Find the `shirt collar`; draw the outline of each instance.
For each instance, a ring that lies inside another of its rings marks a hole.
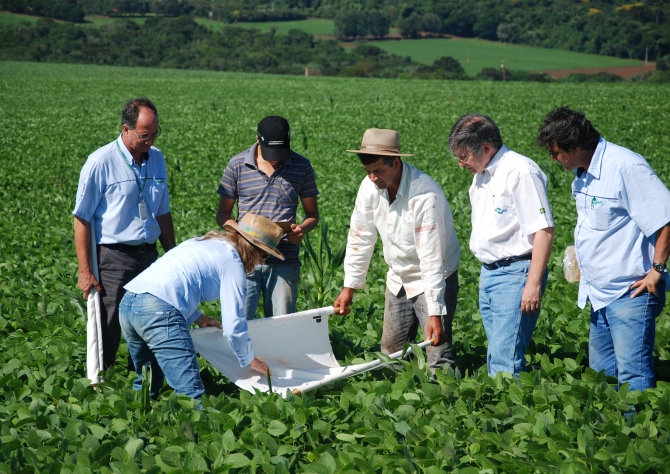
[[[259,145],[257,141],[250,149],[246,152],[244,160],[245,165],[257,169],[255,158],[256,149]],[[291,154],[287,160],[285,160],[281,166],[292,163],[292,159],[294,152],[291,150]]]
[[[595,150],[588,169],[587,172],[597,179],[600,179],[601,172],[602,166],[602,160],[606,147],[606,141],[601,137]]]
[[[398,190],[396,194],[396,199],[400,198],[404,198],[409,195],[409,190],[411,182],[411,173],[409,167],[409,165],[401,160],[402,166],[403,164],[402,170],[401,181],[400,181]]]
[[[501,164],[502,158],[509,150],[508,146],[503,145],[493,157],[485,168],[485,172],[488,171],[492,175],[494,174],[497,168]]]
[[[131,164],[136,164],[136,162],[133,158],[131,153],[130,152],[127,148],[123,140],[122,139],[122,133],[121,133],[118,138],[117,140],[121,149],[121,150],[125,155],[129,159],[131,160]],[[150,152],[147,152],[142,155],[142,159],[147,162],[150,156]],[[125,162],[126,158],[124,158]]]

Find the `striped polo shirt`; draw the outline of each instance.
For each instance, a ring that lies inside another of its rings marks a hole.
[[[255,156],[257,143],[250,148],[233,157],[228,163],[217,192],[220,196],[238,201],[238,220],[249,212],[266,217],[274,221],[295,221],[299,198],[306,198],[318,195],[313,168],[308,159],[292,151],[290,158],[277,168],[272,176],[268,176],[256,167]],[[284,261],[271,257],[267,258],[266,264],[299,265],[299,245],[290,243],[283,237],[277,248],[285,257]]]

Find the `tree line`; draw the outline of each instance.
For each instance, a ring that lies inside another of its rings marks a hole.
[[[375,46],[363,44],[348,51],[334,40],[317,39],[301,30],[293,30],[284,35],[273,30],[264,33],[259,30],[232,26],[216,31],[196,23],[190,15],[175,18],[163,17],[148,17],[142,26],[129,19],[121,19],[100,28],[89,28],[70,23],[58,23],[51,19],[39,19],[34,27],[26,22],[15,25],[0,25],[0,60],[78,63],[122,66],[157,67],[301,75],[307,68],[327,76],[361,77],[514,81],[554,81],[544,73],[490,69],[484,69],[474,77],[469,77],[456,59],[449,57],[440,58],[431,65],[423,65],[406,57],[390,54]],[[594,77],[569,76],[566,80],[621,81],[620,77],[609,74]],[[659,73],[670,76],[668,62],[661,61]]]
[[[84,14],[121,15],[146,14],[177,16],[189,13],[232,23],[239,21],[280,21],[317,17],[334,19],[339,39],[367,37],[381,38],[388,35],[389,28],[395,27],[404,38],[444,34],[523,44],[628,58],[656,60],[670,54],[670,2],[666,0],[647,0],[643,2],[628,0],[472,0],[336,0],[44,0],[0,0],[0,9],[73,21],[83,21]]]

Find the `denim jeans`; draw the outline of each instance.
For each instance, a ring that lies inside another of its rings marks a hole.
[[[657,289],[658,297],[650,293],[644,293],[634,298],[630,298],[631,290],[607,306],[596,311],[591,311],[589,345],[589,366],[597,371],[604,370],[606,375],[618,377],[619,385],[628,382],[630,390],[643,390],[656,386],[653,355],[655,336],[655,319],[661,312],[665,303],[665,282],[661,281]]]
[[[185,318],[175,307],[148,293],[138,294],[127,292],[120,303],[120,324],[132,358],[139,375],[132,388],[140,391],[142,384],[141,368],[151,363],[151,396],[156,398],[165,378],[176,393],[188,395],[193,398],[200,398],[205,390],[200,376],[195,349]]]
[[[253,273],[247,277],[247,296],[245,304],[245,316],[248,321],[256,318],[256,310],[262,293],[264,299],[263,308],[265,317],[295,313],[300,271],[300,265],[257,265]]]
[[[513,262],[508,266],[489,270],[482,266],[480,277],[479,303],[482,319],[488,340],[487,361],[488,374],[494,377],[497,372],[508,372],[516,375],[525,370],[526,365],[524,356],[532,337],[539,315],[540,311],[531,314],[523,313],[521,309],[522,294],[525,287],[530,266],[530,260]],[[545,269],[541,290],[543,295],[546,285],[548,273]]]
[[[430,315],[423,293],[412,298],[407,298],[403,287],[397,295],[393,295],[387,287],[385,297],[385,305],[381,346],[382,353],[389,354],[402,349],[405,343],[415,341],[419,324],[424,329],[424,337]],[[445,285],[444,302],[448,313],[442,317],[442,328],[447,338],[446,342],[436,347],[428,346],[426,350],[429,369],[434,373],[436,368],[443,366],[454,366],[454,360],[452,352],[452,323],[457,301],[457,297],[459,289],[458,282],[458,271],[446,278]]]

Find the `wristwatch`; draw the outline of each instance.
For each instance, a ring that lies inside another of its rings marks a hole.
[[[652,268],[653,266],[653,269],[662,274],[664,273],[667,267],[668,266],[664,263],[653,263]]]

